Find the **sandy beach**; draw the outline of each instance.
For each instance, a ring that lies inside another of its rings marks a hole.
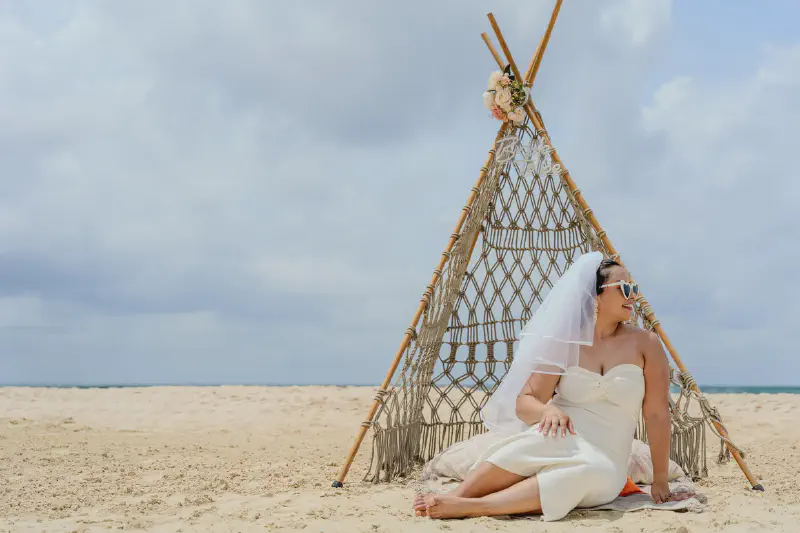
[[[768,492],[752,493],[735,463],[716,465],[718,442],[709,435],[710,477],[698,485],[710,502],[704,514],[647,511],[632,513],[575,511],[558,524],[526,519],[474,519],[441,522],[413,516],[410,506],[413,490],[405,483],[373,485],[361,481],[369,459],[370,434],[342,490],[330,486],[374,394],[370,387],[156,387],[82,390],[78,389],[0,388],[0,455],[2,462],[0,493],[0,532],[88,532],[117,530],[158,532],[251,532],[278,531],[341,532],[594,531],[625,532],[796,531],[800,520],[800,457],[799,394],[712,395],[736,441],[745,449],[753,472],[762,480]]]

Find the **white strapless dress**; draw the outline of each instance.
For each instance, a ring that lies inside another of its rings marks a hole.
[[[622,364],[612,368],[603,375],[578,367],[570,367],[560,380],[552,402],[560,407],[572,420],[576,436],[568,432],[566,437],[545,436],[538,432],[538,425],[493,444],[479,459],[472,468],[485,461],[524,477],[538,476],[543,519],[547,521],[560,520],[574,508],[598,506],[614,500],[624,487],[627,477],[627,464],[644,394],[645,386],[642,368],[634,364]]]

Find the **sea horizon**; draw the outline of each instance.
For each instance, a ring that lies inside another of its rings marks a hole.
[[[0,388],[9,388],[13,387],[28,388],[80,389],[150,388],[161,387],[284,387],[379,387],[379,384],[350,383],[344,384],[320,383],[199,383],[184,382],[186,383],[111,383],[77,384],[65,383],[61,384],[47,383],[0,383]],[[701,391],[705,393],[752,394],[800,394],[800,385],[706,385],[698,384]]]

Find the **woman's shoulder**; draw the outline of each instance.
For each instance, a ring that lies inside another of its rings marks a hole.
[[[661,346],[661,342],[660,338],[656,332],[639,327],[633,324],[625,323],[622,329],[622,334],[627,336],[632,341],[630,345],[634,346],[637,351],[642,354],[646,365],[649,361],[659,363],[666,360],[666,356]]]
[[[656,335],[653,331],[647,330],[636,325],[631,323],[621,323],[619,332],[623,335],[628,335],[646,340],[651,338],[651,336]]]
[[[653,343],[659,342],[659,336],[653,331],[642,328],[630,323],[621,324],[620,332],[621,336],[625,336],[642,351],[649,351],[645,349]]]

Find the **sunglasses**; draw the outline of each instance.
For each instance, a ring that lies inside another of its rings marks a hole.
[[[601,288],[603,288],[615,286],[619,286],[625,298],[628,299],[639,296],[639,288],[637,282],[619,281],[609,284],[601,285]]]

